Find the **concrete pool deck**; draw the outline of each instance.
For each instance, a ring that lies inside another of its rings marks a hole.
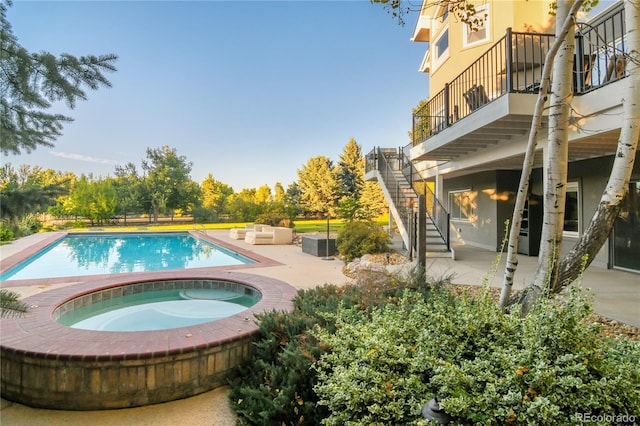
[[[32,425],[36,424],[59,425],[171,425],[175,424],[229,426],[234,424],[235,418],[227,403],[228,389],[220,388],[200,395],[176,401],[143,407],[105,411],[60,411],[37,409],[3,400],[0,407],[0,425]],[[285,281],[298,289],[310,288],[327,283],[344,284],[350,280],[342,274],[343,261],[335,260],[326,260],[303,253],[299,246],[267,245],[253,245],[230,239],[228,230],[211,230],[207,234],[250,253],[255,253],[274,260],[270,266],[235,269],[245,273],[256,274]],[[585,271],[581,286],[591,288],[595,296],[595,311],[605,316],[635,326],[640,326],[640,275],[628,272],[593,267]],[[454,282],[462,284],[479,284],[490,268],[497,255],[495,252],[464,246],[456,246],[456,261],[446,258],[434,258],[427,261],[431,275],[455,273]],[[37,234],[17,241],[10,245],[0,246],[0,260],[36,244],[45,238],[47,234]],[[537,257],[519,256],[519,265],[514,288],[522,288],[535,271]],[[11,290],[26,296],[75,283],[70,282],[39,286],[10,286]],[[496,276],[490,285],[500,286],[504,263],[503,259],[498,266]]]

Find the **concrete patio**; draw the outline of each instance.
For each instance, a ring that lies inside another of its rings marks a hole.
[[[150,406],[118,410],[77,412],[36,409],[2,399],[0,409],[0,424],[30,426],[36,424],[82,426],[87,424],[104,425],[203,425],[232,426],[235,418],[227,403],[228,388],[220,388],[191,398]],[[239,271],[279,279],[288,283],[298,289],[309,288],[328,283],[340,285],[350,280],[342,274],[343,262],[339,260],[328,260],[303,253],[300,247],[295,245],[253,245],[229,238],[228,230],[205,231],[210,235],[227,243],[274,260],[279,263],[271,266],[257,267]],[[582,277],[581,285],[592,290],[595,296],[595,310],[602,315],[635,326],[640,326],[640,275],[623,271],[589,268]],[[466,246],[456,245],[456,261],[446,258],[429,258],[427,264],[430,275],[454,274],[454,283],[465,284],[480,284],[497,258],[497,253]],[[535,271],[537,258],[520,255],[514,288],[518,289],[526,285]],[[0,259],[4,259],[29,247],[45,238],[46,234],[37,234],[0,248]],[[41,288],[37,286],[9,287],[14,291],[26,296],[73,283],[62,283]],[[504,265],[504,259],[497,265],[497,272],[493,278],[489,277],[490,286],[500,286]]]

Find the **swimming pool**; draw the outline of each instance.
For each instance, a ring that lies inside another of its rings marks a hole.
[[[184,288],[172,281],[171,288],[133,293],[129,287],[121,288],[120,294],[113,295],[113,290],[104,291],[96,302],[73,309],[59,308],[66,312],[58,318],[58,323],[79,329],[101,331],[140,331],[163,330],[196,325],[235,315],[254,305],[260,298],[259,293],[245,286],[234,285],[242,288],[230,288],[226,283],[214,282],[203,288]],[[93,294],[84,297],[93,298]],[[75,305],[75,301],[67,302]]]
[[[158,233],[69,234],[0,275],[0,281],[109,274],[131,272],[143,272],[252,264],[254,260],[195,236],[187,232],[164,232]]]

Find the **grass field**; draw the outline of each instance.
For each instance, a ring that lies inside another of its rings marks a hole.
[[[237,227],[243,227],[251,222],[240,222],[236,223],[211,223],[205,224],[183,223],[164,223],[156,225],[150,224],[141,224],[139,223],[127,226],[114,226],[92,227],[77,228],[69,229],[68,232],[108,231],[115,232],[130,232],[144,230],[162,231],[171,230],[203,230],[226,229]],[[327,220],[300,220],[294,222],[294,230],[299,233],[326,232],[327,228]],[[330,232],[338,232],[344,225],[344,221],[340,219],[334,219],[329,222]]]

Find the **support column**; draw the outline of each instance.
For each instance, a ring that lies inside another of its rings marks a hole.
[[[434,192],[436,196],[437,199],[444,203],[444,199],[443,192],[444,194],[443,181],[443,175],[442,175],[438,172],[435,177],[435,183]]]
[[[417,262],[422,271],[426,270],[426,200],[425,196],[421,194],[422,195],[418,195],[418,206],[417,213],[418,217],[417,232]]]

